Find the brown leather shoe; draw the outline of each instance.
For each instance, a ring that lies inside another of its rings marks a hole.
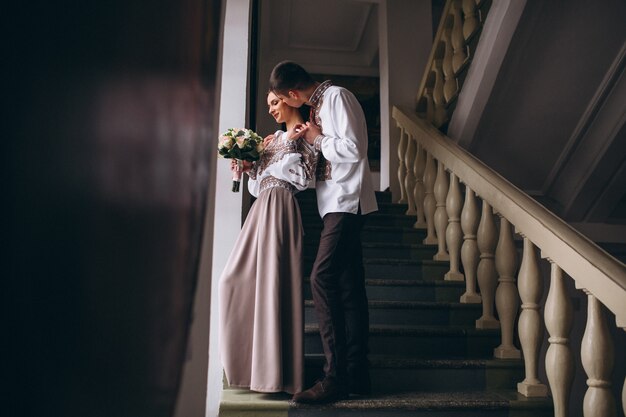
[[[326,376],[323,380],[318,382],[312,387],[305,391],[294,394],[293,401],[300,403],[325,403],[337,401],[347,398],[347,396],[344,388],[335,378]]]

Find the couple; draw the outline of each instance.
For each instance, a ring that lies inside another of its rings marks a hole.
[[[367,395],[370,391],[367,349],[369,319],[360,238],[363,216],[377,209],[367,157],[367,129],[362,109],[352,93],[327,81],[318,84],[300,65],[286,61],[278,64],[271,73],[268,99],[269,113],[280,123],[286,123],[287,131],[276,133],[258,162],[243,167],[250,177],[249,192],[258,197],[247,218],[220,281],[220,319],[222,360],[229,385],[264,392],[289,392],[296,402],[320,403],[338,400],[353,394]],[[319,213],[324,221],[319,246],[311,274],[311,285],[325,359],[324,378],[303,392],[304,368],[302,280],[302,230],[300,212],[294,193],[304,189],[315,180]],[[311,120],[304,123],[297,109],[304,104],[311,105]]]

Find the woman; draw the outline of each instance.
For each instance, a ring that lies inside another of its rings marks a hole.
[[[269,112],[278,123],[285,123],[287,132],[277,131],[269,142],[259,161],[243,166],[250,178],[248,184],[250,193],[257,198],[250,211],[222,275],[220,283],[220,322],[222,361],[230,387],[242,387],[261,392],[300,392],[303,388],[303,360],[302,243],[301,215],[294,193],[306,189],[314,171],[315,156],[313,150],[301,139],[294,139],[298,136],[293,127],[304,122],[298,110],[287,105],[273,93],[269,93],[267,99]]]

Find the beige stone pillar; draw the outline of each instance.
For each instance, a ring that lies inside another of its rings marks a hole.
[[[502,341],[501,345],[494,350],[494,357],[501,359],[516,359],[521,357],[520,351],[513,345],[514,329],[515,320],[517,316],[519,304],[519,300],[517,288],[515,284],[515,275],[517,267],[517,254],[513,238],[513,232],[509,222],[506,218],[500,217],[500,233],[496,250],[496,269],[498,273],[498,285],[496,293],[496,305],[501,327],[501,337]]]
[[[464,239],[461,251],[461,256],[463,267],[465,273],[466,289],[465,293],[460,298],[460,303],[480,303],[482,299],[480,295],[476,292],[477,276],[477,270],[480,254],[477,243],[477,231],[479,223],[479,216],[475,193],[468,187],[466,187],[465,194],[465,200],[461,216],[461,225],[464,235]]]
[[[460,271],[460,254],[463,236],[460,220],[462,205],[463,205],[458,178],[454,173],[450,173],[450,184],[446,200],[446,209],[448,217],[448,224],[446,230],[446,242],[448,249],[450,264],[450,270],[444,275],[444,280],[463,281],[464,276]]]
[[[426,229],[426,219],[424,209],[425,188],[424,183],[424,174],[426,166],[426,152],[422,145],[417,142],[416,153],[414,168],[415,181],[414,194],[417,219],[413,226],[414,228],[421,229]]]
[[[416,215],[415,198],[414,192],[416,179],[414,172],[416,145],[416,140],[408,132],[404,132],[407,145],[404,157],[406,175],[405,176],[405,190],[408,207],[406,215]]]
[[[553,400],[555,417],[569,417],[569,400],[571,387],[574,375],[574,363],[569,343],[569,335],[572,327],[573,317],[573,311],[570,299],[566,292],[562,270],[552,261],[551,266],[551,278],[550,287],[544,311],[544,317],[547,330],[550,336],[549,341],[550,345],[546,354],[545,365]]]
[[[427,226],[427,235],[423,242],[425,244],[437,244],[437,240],[435,230],[435,223],[434,218],[436,207],[436,202],[434,192],[434,186],[436,178],[436,170],[435,161],[432,155],[427,151],[427,159],[424,177],[425,191],[424,208]]]
[[[407,197],[405,185],[406,169],[405,156],[407,144],[405,132],[403,127],[399,125],[400,131],[400,138],[397,150],[398,154],[399,163],[398,170],[398,180],[400,187],[400,191],[401,195],[397,203],[407,203]]]
[[[588,296],[587,322],[581,345],[581,358],[584,369],[588,377],[587,382],[588,387],[583,402],[583,417],[615,417],[617,413],[614,399],[611,392],[611,374],[614,363],[614,349],[608,329],[604,312],[604,308],[597,298],[585,290]]]
[[[434,260],[441,261],[447,261],[450,259],[446,249],[446,231],[448,223],[448,217],[446,209],[446,201],[449,185],[448,176],[444,165],[441,161],[437,161],[437,174],[434,186],[434,192],[436,203],[436,209],[434,218],[438,247],[438,251],[434,256]]]
[[[482,299],[482,315],[476,322],[476,328],[483,329],[499,328],[500,324],[494,315],[494,309],[495,293],[497,282],[497,273],[495,268],[494,253],[497,241],[496,227],[491,206],[483,199],[482,214],[478,230],[477,239],[478,247],[480,251],[480,259],[477,271],[477,277]]]

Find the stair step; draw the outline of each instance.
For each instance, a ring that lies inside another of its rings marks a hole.
[[[500,329],[494,329],[483,330],[465,326],[388,325],[371,325],[369,333],[369,350],[371,355],[409,355],[421,358],[446,358],[450,359],[475,358],[493,358],[493,349],[500,344]],[[322,350],[318,325],[308,323],[305,327],[305,354],[322,353]]]
[[[298,201],[306,203],[310,203],[312,202],[316,203],[317,199],[315,189],[310,188],[303,191],[299,192],[295,195]],[[387,191],[375,191],[375,196],[378,203],[392,203],[392,196],[391,192]]]
[[[409,391],[433,392],[458,391],[477,389],[515,389],[517,382],[523,380],[524,376],[522,360],[472,359],[424,359],[407,356],[370,355],[369,359],[373,393],[389,393]],[[320,354],[307,355],[305,359],[307,386],[312,385],[316,379],[323,375],[322,369],[324,362],[324,356]]]
[[[367,242],[372,243],[381,242],[404,243],[421,244],[426,236],[426,231],[422,229],[417,229],[410,227],[384,226],[373,226],[365,225],[361,232],[361,239],[363,243]],[[321,224],[314,226],[304,225],[305,239],[311,244],[318,244],[321,231]],[[431,245],[434,249],[437,246]]]
[[[364,258],[377,258],[400,259],[425,259],[432,260],[436,252],[436,247],[419,243],[378,242],[363,242],[362,245]],[[307,239],[304,246],[304,252],[309,257],[313,257],[317,252],[317,248],[319,244],[319,238],[314,241]]]
[[[377,202],[379,203],[383,202],[390,203],[392,202],[392,196],[391,192],[387,191],[375,191],[375,194]]]
[[[382,202],[378,201],[378,212],[382,213],[386,213],[393,214],[391,213],[401,214],[405,214],[408,210],[408,204],[403,204],[387,202]]]
[[[283,393],[271,394],[259,393],[244,389],[232,388],[227,388],[222,391],[219,410],[219,417],[238,417],[247,416],[266,417],[287,416],[290,406],[291,395]]]
[[[443,278],[445,274],[449,269],[449,264],[445,262],[429,260],[415,260],[399,259],[377,258],[364,258],[365,276],[367,279],[381,277],[391,279],[419,279],[432,281]]]
[[[412,227],[416,220],[415,216],[407,216],[402,213],[394,214],[382,213],[376,212],[366,216],[365,226],[379,226],[408,227]],[[322,223],[322,220],[319,216],[318,212],[302,211],[302,222],[305,227],[321,227]]]
[[[386,202],[382,202],[378,201],[378,211],[368,214],[368,217],[378,213],[383,214],[399,214],[406,215],[408,208],[408,204],[402,204]],[[303,217],[307,216],[315,217],[316,215],[319,219],[319,213],[317,203],[316,201],[300,201],[301,213]],[[416,217],[411,215],[410,217]]]
[[[399,259],[424,259],[432,260],[437,251],[436,247],[419,243],[378,242],[366,242],[362,244],[364,258],[376,258]]]
[[[465,290],[465,282],[451,281],[437,280],[433,281],[411,280],[402,279],[398,280],[388,279],[368,279],[365,281],[368,300],[422,301],[458,301]],[[304,282],[304,299],[312,299],[310,281],[307,277]]]
[[[441,280],[449,269],[449,264],[446,262],[427,260],[394,259],[382,258],[364,258],[365,278],[370,279],[374,278],[395,279],[420,280],[430,281]],[[313,256],[305,256],[303,262],[303,271],[305,275],[310,275],[312,268],[313,260]]]
[[[368,304],[369,310],[369,320],[371,324],[391,324],[414,325],[422,324],[429,325],[473,325],[481,314],[481,304],[464,304],[456,302],[432,301],[402,301],[370,300]],[[305,323],[312,324],[317,322],[313,300],[305,300]]]
[[[421,391],[392,394],[379,393],[363,399],[356,397],[330,404],[320,405],[297,404],[291,401],[291,395],[282,393],[272,394],[264,394],[241,389],[224,389],[219,413],[219,417],[237,417],[246,416],[267,417],[285,416],[318,417],[353,417],[357,416],[370,417],[393,417],[397,416],[436,417],[493,417],[553,417],[553,406],[550,398],[527,398],[513,390],[468,391],[448,392],[425,392]]]
[[[542,417],[553,417],[553,406],[550,398],[527,398],[513,390],[490,390],[488,391],[429,392],[408,392],[397,394],[381,394],[362,399],[352,398],[323,406],[302,404],[290,402],[289,417],[353,417],[357,415],[363,417],[393,417],[400,416],[423,417]]]
[[[407,243],[422,243],[426,235],[426,231],[423,229],[417,229],[410,227],[371,226],[365,226],[362,231],[361,237],[363,242],[384,242]]]

